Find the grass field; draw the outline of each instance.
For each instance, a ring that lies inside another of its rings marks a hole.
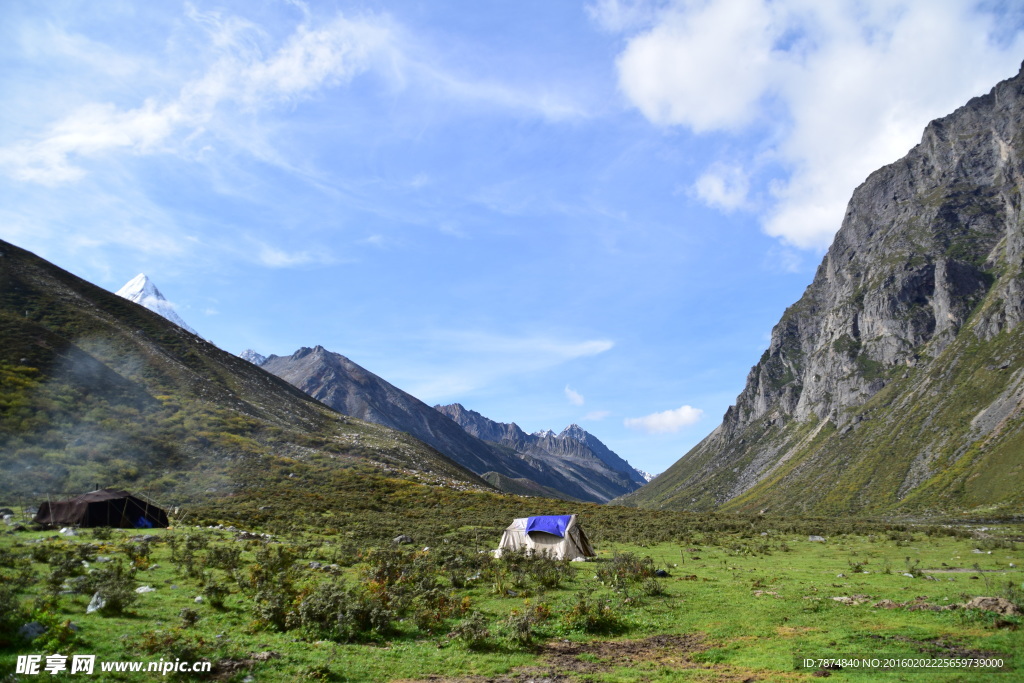
[[[37,680],[40,676],[13,674],[18,655],[79,654],[96,654],[96,661],[212,662],[211,680],[440,681],[686,681],[807,680],[827,673],[838,681],[908,680],[921,681],[1024,680],[1022,618],[974,609],[941,609],[980,596],[1002,596],[1024,604],[1024,541],[1020,527],[871,527],[811,541],[805,527],[779,518],[751,524],[728,518],[687,526],[682,515],[673,540],[634,545],[608,532],[594,513],[599,556],[595,561],[571,563],[513,555],[495,561],[487,551],[497,545],[501,527],[461,527],[424,545],[364,547],[350,532],[317,532],[310,526],[235,528],[177,527],[166,530],[80,530],[75,537],[37,530],[0,534],[0,680]],[[797,668],[795,658],[854,657],[1001,658],[1008,670],[1000,673],[934,669],[924,671]],[[594,507],[625,522],[643,524],[643,511]],[[49,630],[31,642],[17,636],[18,628],[36,620]],[[104,680],[143,680],[161,674],[99,672],[93,676]],[[95,592],[110,597],[106,609],[85,614]],[[167,679],[194,680],[204,675],[170,672]],[[75,680],[80,674],[43,674],[46,678]]]

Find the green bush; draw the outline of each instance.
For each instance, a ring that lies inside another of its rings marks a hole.
[[[654,576],[655,572],[654,561],[649,557],[639,558],[632,553],[615,554],[610,562],[600,567],[597,571],[598,578],[604,584],[618,588],[630,583],[639,583]]]
[[[448,638],[460,642],[471,650],[480,650],[485,648],[491,635],[487,627],[487,618],[479,612],[473,611],[456,625],[454,629],[448,633]]]
[[[391,634],[398,615],[370,592],[347,586],[342,580],[320,584],[301,600],[297,610],[298,623],[310,638],[320,638],[343,642],[349,642],[374,633],[381,635]]]
[[[567,630],[607,634],[617,633],[625,630],[626,624],[612,606],[608,599],[595,598],[591,595],[581,592],[574,598],[562,616],[561,623]]]
[[[86,593],[98,593],[105,603],[99,611],[104,615],[114,615],[122,613],[137,601],[138,595],[135,591],[136,587],[135,576],[136,571],[134,567],[126,568],[121,562],[111,562],[87,575],[83,587]]]

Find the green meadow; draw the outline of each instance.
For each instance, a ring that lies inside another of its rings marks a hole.
[[[27,529],[0,535],[0,680],[76,679],[82,674],[16,674],[17,655],[95,654],[97,678],[138,681],[159,673],[99,672],[99,662],[210,662],[210,674],[168,672],[168,680],[482,681],[792,681],[823,677],[852,681],[901,680],[927,681],[1023,680],[1021,617],[959,606],[978,596],[1000,596],[1019,607],[1024,603],[1024,539],[1020,525],[917,524],[650,512],[615,507],[577,506],[600,555],[590,562],[562,562],[517,554],[492,558],[506,520],[517,514],[562,513],[562,502],[483,494],[468,494],[369,475],[365,500],[383,502],[377,527],[358,533],[353,513],[322,508],[316,514],[274,515],[272,505],[248,512],[246,499],[185,512],[166,530],[80,529],[73,535]],[[805,660],[856,657],[1003,661],[1004,672],[930,668],[923,671],[797,666]],[[34,621],[48,629],[30,642],[17,634],[22,625]],[[108,598],[105,608],[85,614],[96,592]],[[413,535],[415,544],[394,545],[388,537],[402,533]]]

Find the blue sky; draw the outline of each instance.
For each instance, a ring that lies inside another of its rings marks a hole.
[[[640,469],[660,473],[716,427],[766,346],[772,326],[807,285],[842,218],[850,193],[873,170],[900,157],[919,140],[924,125],[1016,73],[1024,56],[1024,13],[1015,3],[938,1],[819,2],[810,0],[520,2],[304,2],[293,0],[230,2],[15,2],[5,2],[0,39],[0,236],[112,291],[145,271],[198,332],[228,351],[285,355],[316,343],[338,352],[431,404],[455,402],[531,431],[579,423]]]

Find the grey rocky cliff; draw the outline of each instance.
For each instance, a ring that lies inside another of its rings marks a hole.
[[[745,387],[716,430],[635,499],[642,504],[706,507],[724,504],[796,465],[788,461],[796,455],[809,458],[812,442],[856,428],[866,417],[863,407],[892,384],[907,381],[974,340],[983,343],[1016,329],[1024,316],[1024,235],[1019,204],[1024,175],[1024,78],[1019,74],[949,115],[928,125],[919,144],[900,160],[875,172],[854,192],[842,225],[803,297],[783,314],[759,363],[750,370]],[[906,494],[937,472],[911,466],[898,487]]]

